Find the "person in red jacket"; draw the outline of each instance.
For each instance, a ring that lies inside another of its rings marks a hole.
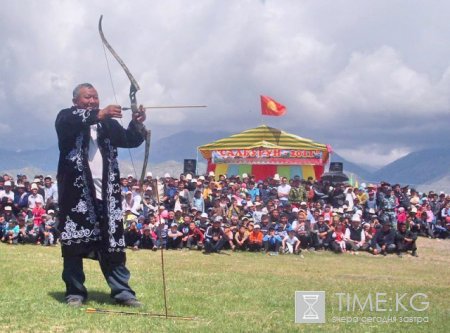
[[[199,251],[203,249],[204,235],[202,231],[196,226],[195,222],[191,221],[189,225],[189,231],[187,237],[187,249],[192,249],[195,245]]]

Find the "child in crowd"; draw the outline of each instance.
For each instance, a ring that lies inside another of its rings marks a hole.
[[[287,236],[282,240],[282,253],[299,254],[301,253],[300,247],[300,243],[299,239],[295,236],[295,231],[291,229],[290,229]]]

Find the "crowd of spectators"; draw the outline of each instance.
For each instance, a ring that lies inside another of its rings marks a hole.
[[[176,178],[168,175],[155,180],[150,171],[142,185],[131,174],[121,179],[122,205],[124,216],[125,239],[127,246],[135,250],[144,249],[198,249],[207,254],[224,250],[262,252],[269,254],[300,254],[304,251],[329,250],[338,253],[356,254],[360,251],[368,251],[376,255],[381,254],[396,253],[400,256],[407,251],[411,251],[411,255],[417,256],[416,240],[418,236],[448,239],[450,228],[450,195],[435,192],[421,193],[408,186],[384,182],[354,187],[345,183],[333,184],[296,177],[288,179],[277,174],[263,181],[255,181],[254,177],[246,174],[229,177],[212,173],[200,175],[183,174]],[[58,207],[57,186],[50,177],[37,176],[31,181],[19,175],[16,180],[7,175],[0,176],[0,239],[7,244],[31,244],[54,245],[58,243],[57,213]]]

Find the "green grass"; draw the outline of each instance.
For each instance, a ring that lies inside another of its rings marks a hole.
[[[450,241],[418,239],[419,258],[405,256],[402,260],[396,256],[376,257],[363,253],[358,256],[338,255],[329,252],[305,253],[304,260],[297,256],[267,256],[262,254],[240,253],[215,254],[206,256],[196,251],[165,251],[165,261],[169,314],[199,318],[191,321],[152,318],[143,316],[128,316],[97,314],[88,314],[82,309],[68,308],[64,303],[64,285],[61,279],[62,260],[59,247],[17,246],[0,244],[0,332],[187,332],[309,332],[313,331],[330,332],[448,332],[450,326],[449,289],[450,275]],[[356,293],[363,299],[368,293],[383,292],[388,294],[403,293],[413,294],[419,292],[426,294],[430,303],[429,309],[419,314],[412,312],[396,312],[395,316],[429,316],[429,323],[357,324],[334,323],[330,320],[334,316],[374,316],[380,313],[360,312],[339,312],[337,300],[334,294],[339,292]],[[131,284],[144,306],[140,311],[164,314],[160,259],[160,252],[142,251],[136,252],[128,251],[128,267],[132,273]],[[325,290],[327,299],[327,324],[294,324],[294,293],[298,290]],[[128,310],[113,304],[109,297],[109,292],[97,262],[85,260],[86,286],[91,294],[85,307],[93,307],[118,310]]]

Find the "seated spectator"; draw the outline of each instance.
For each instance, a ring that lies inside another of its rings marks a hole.
[[[181,249],[182,247],[182,241],[183,233],[178,230],[178,224],[176,223],[172,223],[167,233],[167,249]]]
[[[187,236],[187,242],[186,247],[189,249],[193,249],[195,246],[198,250],[202,250],[203,248],[204,239],[204,235],[202,231],[196,226],[195,222],[191,221],[189,224],[189,230]]]
[[[1,239],[1,241],[9,244],[17,244],[17,242],[19,231],[19,226],[16,220],[15,219],[13,220],[8,221],[10,222],[5,223],[3,235]]]
[[[313,246],[316,250],[321,249],[328,249],[329,247],[329,233],[330,229],[329,227],[325,222],[323,215],[319,215],[317,222],[314,226],[314,230],[312,232],[312,242]]]
[[[238,250],[244,251],[247,250],[248,246],[248,241],[249,233],[247,229],[244,225],[241,225],[238,230],[238,231],[235,235],[234,240],[235,245],[235,249]]]
[[[282,240],[280,236],[275,234],[275,229],[271,226],[268,231],[268,234],[265,235],[263,239],[264,249],[267,252],[274,252],[278,253],[281,245],[282,244]]]
[[[368,250],[369,245],[366,241],[366,233],[361,224],[361,219],[358,214],[354,214],[351,221],[350,226],[345,229],[345,235],[344,239],[346,244],[346,249],[352,253],[352,254],[356,254],[360,250]],[[370,228],[369,224],[366,225]]]
[[[126,229],[124,233],[125,241],[126,246],[135,248],[137,247],[136,243],[138,242],[141,237],[141,234],[138,229],[135,221],[134,221],[132,222],[131,222],[129,227]]]
[[[48,214],[45,214],[42,216],[44,220],[40,227],[40,234],[42,235],[43,241],[43,245],[48,246],[56,245],[55,244],[55,236],[54,238],[55,232],[55,222],[52,217],[52,216]]]
[[[342,224],[338,223],[335,228],[334,232],[331,235],[331,248],[334,252],[339,253],[347,252],[346,251],[346,243],[344,238],[345,238],[343,229],[344,229]]]
[[[263,243],[263,239],[264,235],[261,231],[261,226],[257,224],[254,227],[253,231],[249,234],[248,241],[248,248],[250,252],[258,252],[262,249]]]
[[[223,220],[221,216],[217,216],[214,220],[212,226],[209,226],[205,234],[205,255],[213,252],[220,253],[224,245],[228,240],[228,238],[224,232],[221,226],[222,220]]]
[[[402,223],[404,224],[399,224],[399,230],[397,231],[396,238],[397,253],[399,257],[402,257],[402,252],[406,252],[409,250],[413,251],[411,252],[412,256],[418,257],[416,243],[417,235],[406,228],[406,224]]]
[[[143,233],[134,245],[133,250],[140,249],[150,249],[156,252],[157,248],[157,247],[155,239],[155,234],[152,234],[152,231],[150,226],[145,226],[143,230]]]
[[[294,221],[292,225],[292,227],[300,241],[301,245],[302,248],[305,249],[309,248],[314,251],[314,247],[312,247],[311,230],[309,221],[307,224],[306,218],[304,214],[299,214],[298,216],[298,220]]]
[[[299,254],[301,253],[300,244],[300,243],[299,239],[295,236],[295,233],[293,229],[289,230],[288,234],[282,241],[282,253]]]
[[[385,222],[380,230],[379,229],[375,235],[372,240],[371,246],[373,250],[373,254],[378,256],[379,252],[385,256],[388,253],[393,253],[396,249],[395,241],[396,233],[392,228],[392,224],[388,222]]]

